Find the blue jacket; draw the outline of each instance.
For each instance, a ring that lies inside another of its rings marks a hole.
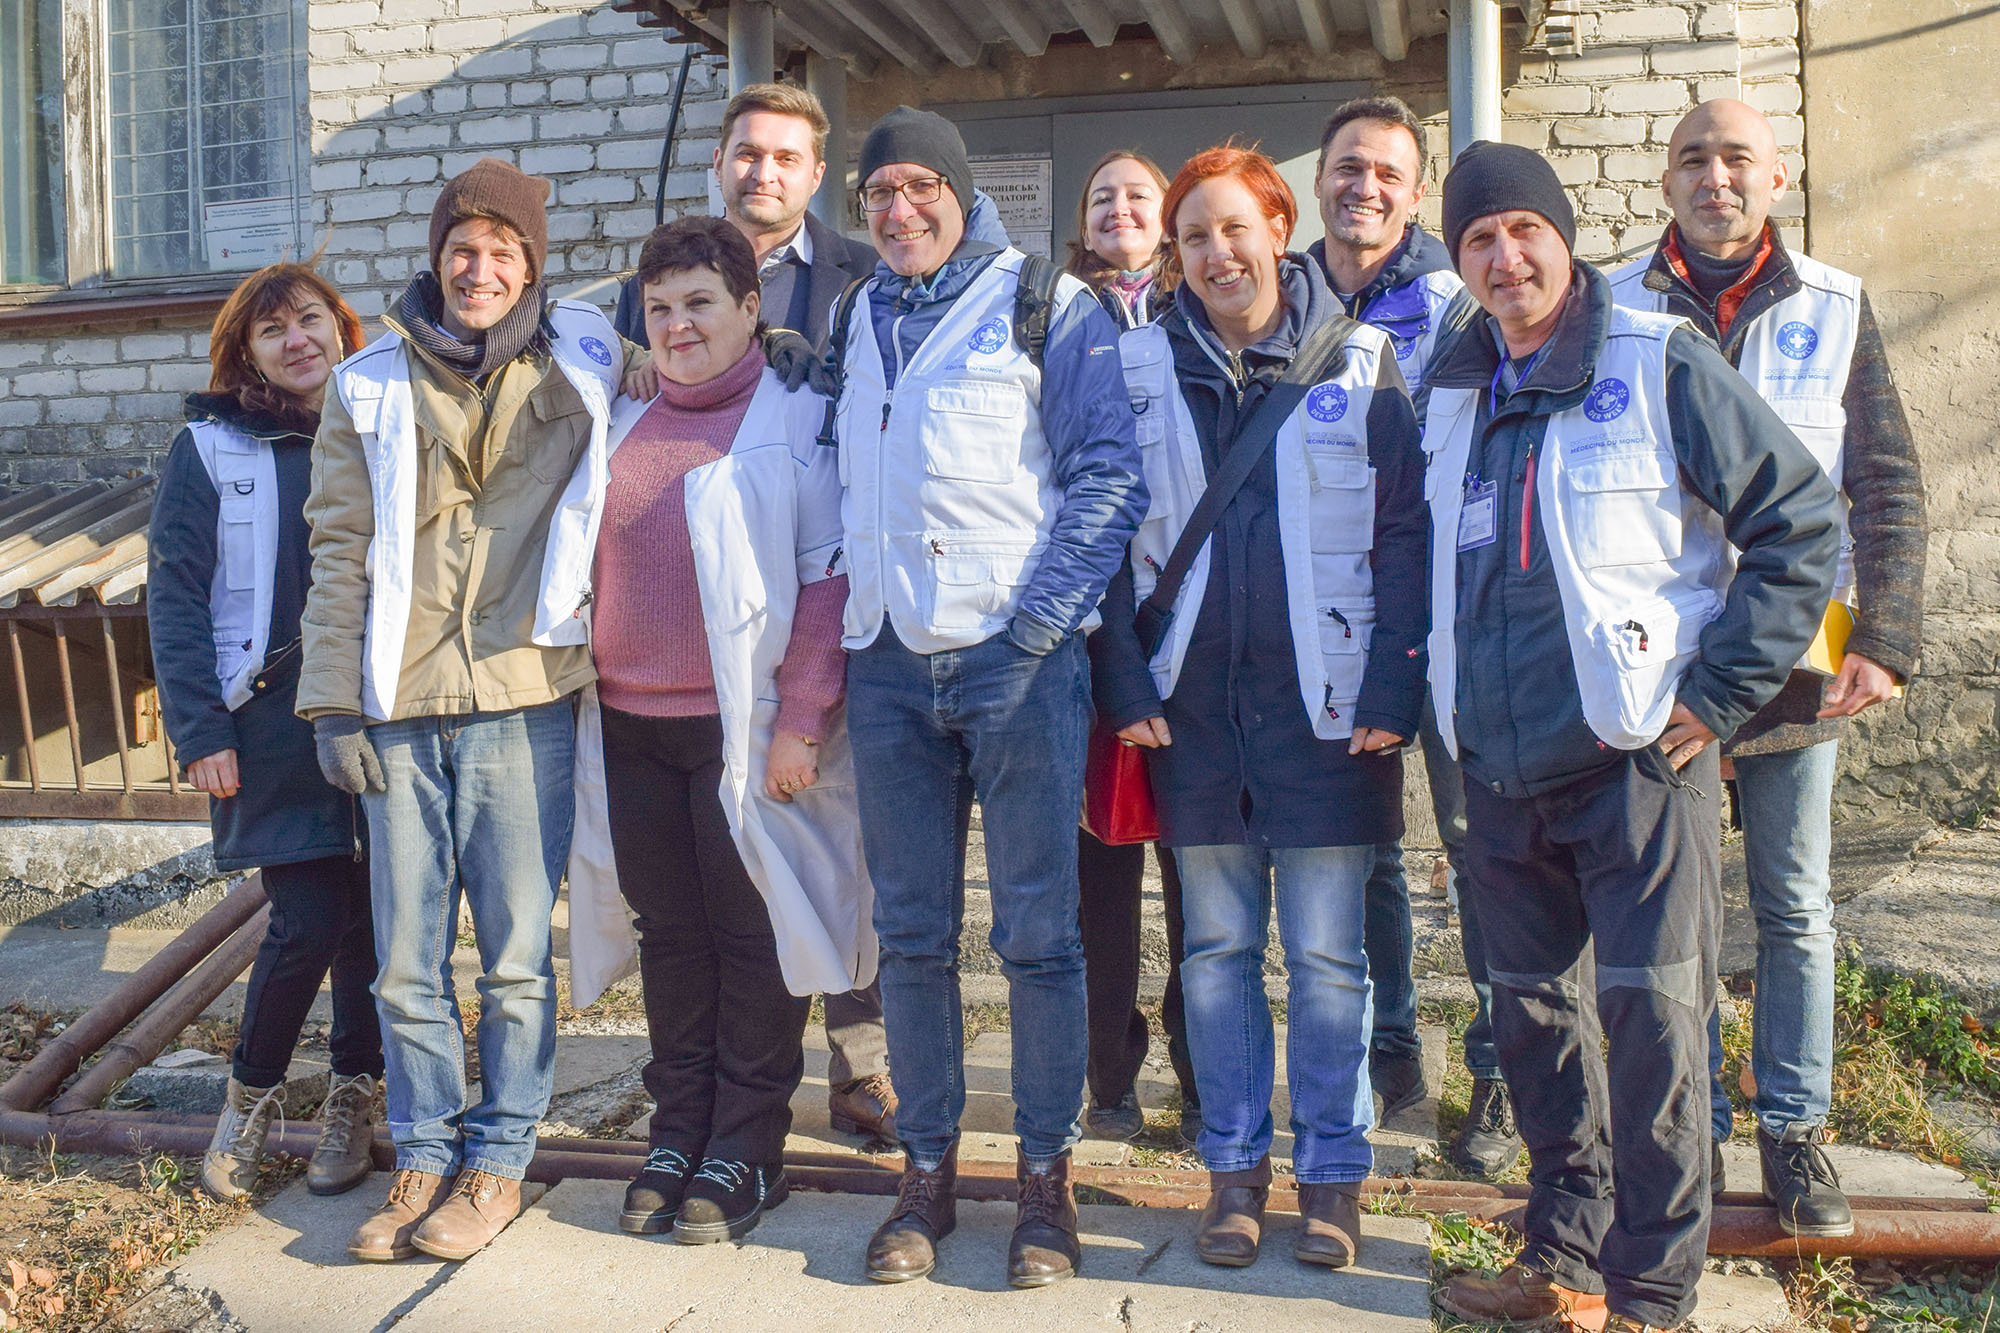
[[[1122,567],[1105,600],[1105,627],[1091,639],[1094,695],[1102,721],[1116,729],[1154,715],[1166,717],[1174,743],[1148,754],[1164,841],[1169,846],[1224,844],[1295,847],[1373,844],[1402,836],[1401,764],[1395,753],[1349,756],[1346,741],[1320,741],[1301,707],[1277,514],[1277,469],[1269,449],[1216,523],[1205,590],[1174,694],[1162,704],[1132,629],[1134,606],[1130,569]],[[1414,737],[1424,688],[1429,522],[1416,420],[1393,363],[1386,357],[1368,421],[1369,462],[1377,469],[1376,545],[1371,561],[1377,619],[1354,723]],[[1339,311],[1318,267],[1293,258],[1280,265],[1286,296],[1284,322],[1271,337],[1241,352],[1242,380],[1234,383],[1198,341],[1214,338],[1201,303],[1184,284],[1162,322],[1174,351],[1175,371],[1211,476],[1238,429],[1285,370],[1306,333]]]
[[[1008,635],[1025,650],[1044,654],[1081,626],[1124,561],[1125,547],[1146,510],[1148,499],[1118,352],[1116,327],[1095,299],[1075,299],[1053,313],[1044,349],[1040,411],[1063,498],[1047,547],[1020,602]],[[902,277],[880,262],[869,292],[869,309],[888,387],[894,389],[898,365],[912,356],[956,300],[1009,243],[992,200],[977,191],[961,242],[951,258],[927,279]]]

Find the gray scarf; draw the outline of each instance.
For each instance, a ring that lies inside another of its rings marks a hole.
[[[544,319],[545,295],[541,282],[530,284],[513,307],[481,339],[466,341],[447,331],[442,325],[443,295],[438,275],[427,270],[416,276],[403,293],[397,305],[397,317],[413,339],[442,362],[477,382],[530,349],[546,353],[550,342]]]

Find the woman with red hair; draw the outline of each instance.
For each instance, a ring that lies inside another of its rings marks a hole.
[[[1261,968],[1274,900],[1288,973],[1291,1125],[1303,1223],[1294,1248],[1299,1260],[1341,1268],[1356,1260],[1360,1185],[1373,1164],[1366,1134],[1375,1121],[1366,1064],[1371,1018],[1361,896],[1375,845],[1402,833],[1400,746],[1416,729],[1425,671],[1427,522],[1416,420],[1384,334],[1346,318],[1315,264],[1286,250],[1297,215],[1294,197],[1263,154],[1228,144],[1195,155],[1169,185],[1163,215],[1181,280],[1169,312],[1120,342],[1152,504],[1108,596],[1093,653],[1099,714],[1129,743],[1147,747],[1164,843],[1173,850],[1184,890],[1183,998],[1203,1124],[1197,1145],[1211,1174],[1211,1197],[1198,1225],[1197,1250],[1208,1262],[1243,1266],[1256,1259],[1271,1172],[1274,1039]],[[1220,491],[1217,517],[1187,534],[1194,558],[1174,555],[1211,484]]]
[[[203,1186],[220,1198],[242,1198],[253,1189],[271,1118],[283,1113],[284,1080],[304,1019],[330,969],[332,976],[331,1084],[306,1179],[313,1193],[332,1194],[351,1188],[369,1173],[374,1107],[384,1061],[370,985],[376,973],[367,867],[355,802],[321,778],[310,725],[294,716],[310,559],[304,507],[321,404],[334,365],[361,344],[360,321],[333,288],[306,265],[277,263],[252,273],[224,303],[210,336],[211,385],[186,399],[187,420],[162,469],[151,524],[148,614],[155,670],[167,731],[190,783],[209,795],[215,862],[224,871],[260,868],[272,909],[268,931],[252,967],[226,1101],[200,1171]]]

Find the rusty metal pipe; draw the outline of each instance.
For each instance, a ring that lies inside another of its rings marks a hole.
[[[64,706],[69,747],[72,761],[75,790],[80,793],[86,791],[87,787],[69,649],[69,641],[64,620],[56,619],[52,623],[56,648],[62,697]]]
[[[267,903],[159,1000],[125,1034],[108,1044],[95,1064],[52,1104],[49,1111],[57,1115],[85,1111],[99,1104],[118,1083],[155,1056],[250,966],[267,932],[271,908]]]
[[[122,789],[128,796],[134,791],[128,734],[124,718],[124,700],[117,658],[117,646],[109,614],[100,614],[99,619],[101,624],[112,715],[114,723]]]
[[[0,1087],[0,1108],[30,1110],[40,1106],[92,1055],[261,909],[267,901],[260,875],[253,873],[68,1027]]]
[[[38,792],[42,790],[37,751],[37,737],[31,711],[18,623],[10,618],[7,625],[12,664],[16,687],[17,702],[21,717],[25,755],[31,790]]]

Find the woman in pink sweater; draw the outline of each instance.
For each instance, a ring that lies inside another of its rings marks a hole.
[[[740,1237],[787,1195],[780,1157],[790,1125],[789,1101],[803,1074],[802,1035],[812,990],[846,990],[873,970],[873,937],[853,924],[868,915],[839,708],[845,676],[839,629],[848,581],[842,572],[836,460],[815,442],[826,402],[808,392],[788,393],[766,366],[761,344],[757,269],[750,246],[727,221],[698,217],[663,226],[647,241],[638,264],[647,334],[660,380],[658,397],[615,416],[593,580],[592,625],[610,847],[619,889],[637,917],[639,961],[653,1052],[643,1080],[655,1103],[647,1164],[628,1189],[620,1225],[696,1244]]]

